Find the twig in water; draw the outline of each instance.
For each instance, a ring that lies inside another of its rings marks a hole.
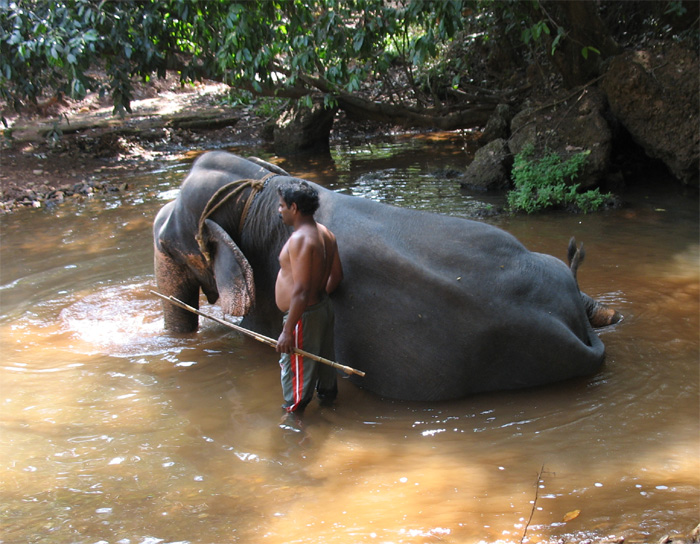
[[[523,534],[520,540],[520,544],[523,544],[528,529],[535,512],[536,508],[536,504],[538,499],[539,487],[542,477],[545,472],[545,465],[543,464],[537,476],[537,479],[535,483],[535,494],[530,515],[524,529]]]

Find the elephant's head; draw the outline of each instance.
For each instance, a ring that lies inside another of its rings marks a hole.
[[[233,238],[232,234],[239,238],[254,196],[263,188],[265,178],[283,171],[259,160],[249,161],[239,158],[232,162],[229,156],[212,153],[204,156],[196,162],[177,199],[162,208],[154,222],[155,270],[158,289],[165,295],[173,296],[198,309],[199,289],[203,291],[210,303],[218,301],[226,315],[245,316],[255,304],[256,292],[252,266]],[[190,332],[196,330],[198,322],[196,315],[164,302],[165,328],[177,332]]]
[[[172,207],[161,210],[154,230],[155,244],[154,253],[156,281],[159,291],[168,296],[173,296],[194,307],[199,308],[200,287],[211,304],[219,300],[224,314],[239,316],[246,315],[255,303],[255,288],[252,268],[245,256],[222,226],[211,219],[205,220],[199,232],[199,244],[194,240],[195,230],[185,234],[185,239],[180,239],[181,229],[168,229]],[[197,315],[164,302],[165,328],[177,332],[193,332],[198,324]]]

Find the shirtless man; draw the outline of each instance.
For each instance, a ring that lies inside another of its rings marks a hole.
[[[318,192],[305,182],[293,181],[279,187],[279,213],[283,222],[295,229],[279,255],[280,268],[275,287],[276,304],[285,314],[283,329],[278,339],[277,349],[282,355],[280,359],[282,388],[285,402],[283,407],[288,413],[302,410],[312,399],[315,387],[322,402],[331,402],[337,395],[336,371],[331,367],[302,357],[290,352],[295,347],[326,358],[333,359],[333,337],[334,315],[328,295],[336,289],[343,276],[336,240],[332,232],[323,225],[315,221],[313,216],[319,205]]]

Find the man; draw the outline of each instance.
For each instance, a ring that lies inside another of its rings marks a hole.
[[[278,339],[277,349],[282,355],[280,359],[282,388],[285,402],[283,408],[288,412],[295,412],[303,409],[312,399],[315,387],[322,402],[332,402],[337,395],[336,371],[331,367],[292,353],[294,347],[330,359],[334,359],[333,340],[334,314],[328,295],[335,290],[343,277],[336,239],[332,232],[323,225],[316,222],[313,216],[319,206],[318,192],[307,183],[300,180],[293,180],[278,188],[280,217],[286,225],[293,227],[293,232],[279,254],[280,267],[275,288],[276,304],[285,314],[283,329]]]

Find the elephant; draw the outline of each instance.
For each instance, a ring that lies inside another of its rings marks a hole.
[[[575,273],[585,253],[574,244],[569,246],[569,265],[552,256],[529,251],[514,236],[497,227],[477,221],[402,208],[336,192],[309,182],[319,192],[320,206],[314,217],[336,235],[345,278],[331,297],[335,313],[336,361],[366,372],[365,377],[350,377],[361,387],[385,398],[418,401],[435,401],[461,398],[483,392],[526,388],[594,374],[604,362],[605,347],[592,327],[617,322],[620,314],[580,292]],[[280,168],[256,158],[247,159],[224,151],[209,151],[197,157],[176,198],[162,207],[154,222],[154,265],[158,290],[197,308],[201,289],[211,305],[218,301],[225,315],[244,316],[241,325],[263,334],[278,335],[283,317],[275,305],[274,288],[279,266],[278,255],[291,231],[279,220],[277,187],[291,176]],[[198,328],[198,316],[164,301],[164,327],[171,332],[193,332]]]

